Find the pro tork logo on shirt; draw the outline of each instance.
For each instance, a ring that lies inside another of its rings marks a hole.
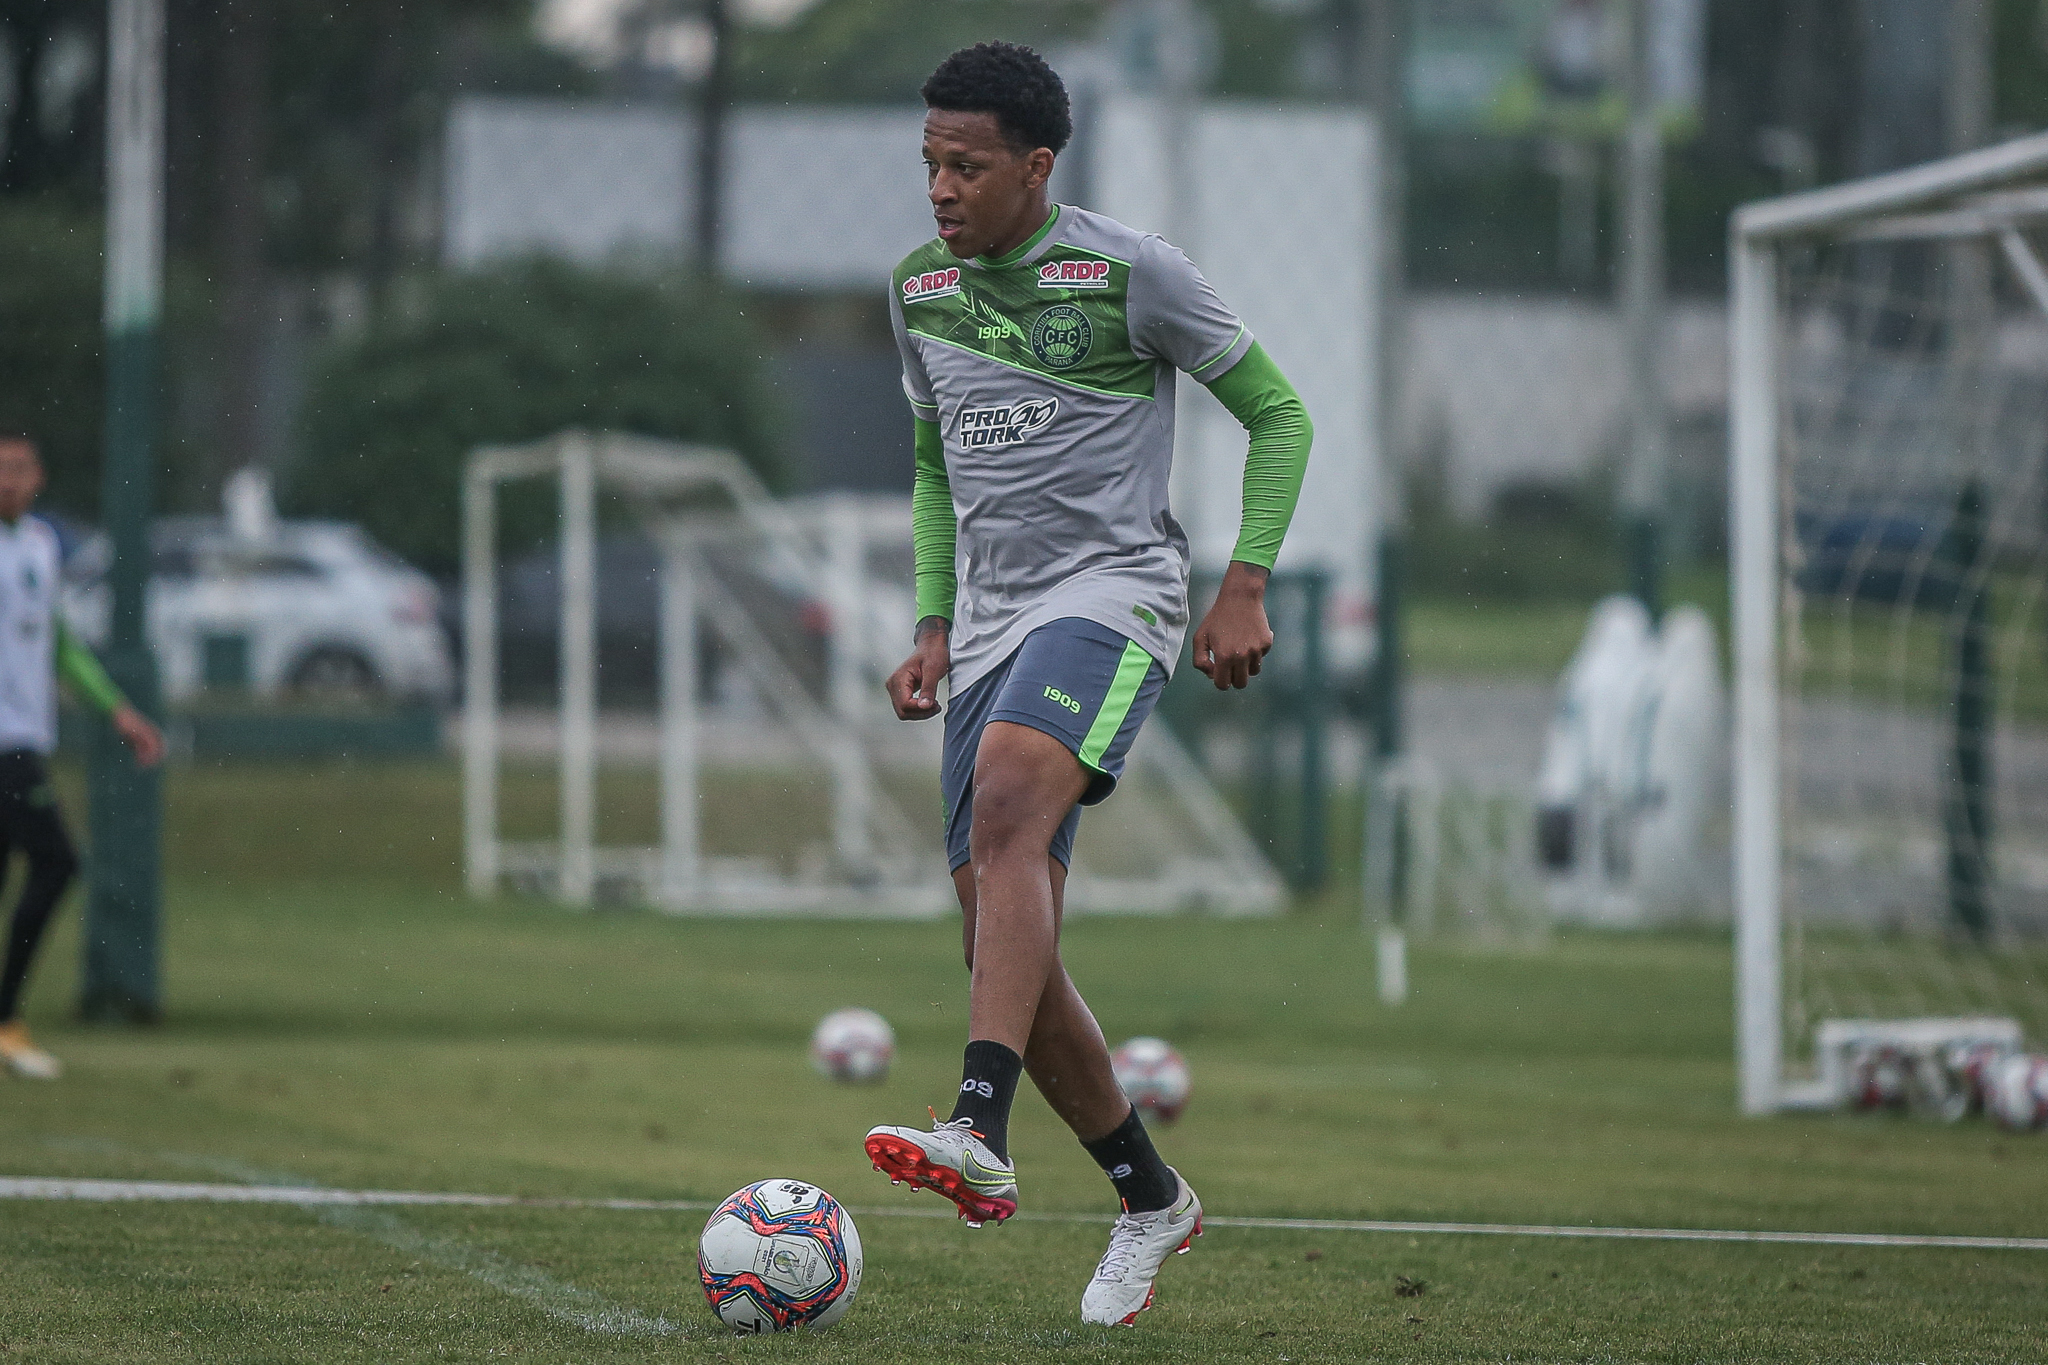
[[[1050,398],[1025,400],[994,407],[963,408],[959,415],[959,434],[963,450],[1003,447],[1019,443],[1050,423],[1059,410],[1059,399]]]

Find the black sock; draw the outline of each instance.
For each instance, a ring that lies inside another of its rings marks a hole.
[[[951,1119],[970,1118],[974,1130],[998,1158],[1008,1162],[1007,1121],[1023,1066],[1022,1058],[1007,1046],[991,1040],[972,1040],[965,1048],[962,1083]]]
[[[1156,1211],[1170,1206],[1178,1190],[1177,1177],[1158,1154],[1135,1107],[1120,1126],[1103,1137],[1081,1144],[1110,1178],[1127,1212],[1136,1213]]]

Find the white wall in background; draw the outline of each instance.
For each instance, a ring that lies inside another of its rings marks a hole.
[[[443,195],[443,260],[467,267],[492,259],[543,251],[591,262],[623,249],[676,250],[686,223],[685,173],[690,139],[673,111],[649,107],[465,95],[455,100],[446,123]]]
[[[689,250],[695,219],[695,121],[673,108],[551,99],[463,96],[448,118],[443,231],[443,260],[462,267],[541,249],[590,262],[624,250],[676,255]],[[740,108],[729,121],[721,249],[727,275],[745,284],[881,291],[895,262],[933,234],[920,156],[921,114],[916,110]]]

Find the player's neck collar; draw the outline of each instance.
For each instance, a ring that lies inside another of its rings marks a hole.
[[[1043,224],[1022,244],[999,256],[982,255],[974,258],[976,264],[989,269],[999,269],[1018,264],[1039,247],[1049,236],[1064,214],[1063,206],[1055,202]]]

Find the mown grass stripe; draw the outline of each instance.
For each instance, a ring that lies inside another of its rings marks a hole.
[[[206,1202],[280,1204],[312,1207],[413,1206],[455,1206],[644,1212],[709,1212],[716,1201],[613,1198],[529,1197],[468,1193],[326,1189],[322,1187],[221,1185],[176,1182],[20,1177],[0,1177],[0,1198],[97,1202]],[[1420,1222],[1204,1215],[1204,1227],[1420,1235],[1466,1235],[1656,1241],[1754,1243],[1909,1248],[2048,1251],[2048,1238],[1723,1229],[1698,1229]],[[856,1217],[949,1218],[949,1208],[848,1207]],[[1110,1223],[1112,1215],[1080,1212],[1019,1212],[1017,1219],[1029,1222]]]

